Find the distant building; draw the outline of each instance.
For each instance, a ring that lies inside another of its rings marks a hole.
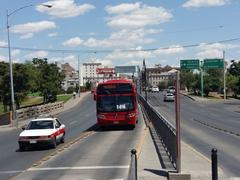
[[[100,63],[89,62],[87,63],[83,63],[81,69],[81,73],[83,85],[86,85],[87,82],[91,83],[92,82],[102,82],[107,80],[112,79],[116,77],[115,73],[111,73],[114,68],[109,68],[111,67],[104,66]]]
[[[62,72],[65,74],[65,78],[63,82],[62,87],[66,92],[69,87],[74,87],[74,89],[77,85],[78,87],[79,82],[78,75],[78,71],[76,71],[72,66],[71,67],[69,63],[64,63],[66,64],[62,64],[61,67]]]
[[[147,80],[149,85],[152,86],[158,86],[160,82],[164,82],[167,83],[171,81],[173,81],[174,76],[173,76],[175,73],[179,68],[174,68],[170,66],[160,67],[162,66],[158,64],[153,68],[148,68],[146,69],[147,75]]]

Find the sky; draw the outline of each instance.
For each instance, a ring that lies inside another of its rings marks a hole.
[[[180,59],[189,59],[222,58],[224,49],[226,60],[240,59],[240,0],[144,0],[140,1],[120,0],[109,1],[105,0],[51,0],[47,1],[43,0],[1,0],[0,5],[0,61],[4,61],[8,62],[7,35],[6,23],[8,14],[11,49],[11,56],[14,63],[22,63],[33,58],[47,58],[49,62],[69,63],[77,69],[78,59],[80,63],[91,62],[100,62],[104,65],[109,66],[132,65],[138,65],[142,66],[143,59],[145,59],[147,67],[152,67],[156,64],[175,66],[180,66]],[[52,5],[51,9],[42,5]]]

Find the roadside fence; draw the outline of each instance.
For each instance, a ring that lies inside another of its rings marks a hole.
[[[146,114],[148,118],[152,123],[157,133],[157,134],[161,141],[174,167],[176,168],[177,153],[176,148],[176,131],[173,125],[168,122],[163,116],[152,107],[152,105],[145,101],[144,97],[138,94],[138,99],[141,104],[144,108]]]

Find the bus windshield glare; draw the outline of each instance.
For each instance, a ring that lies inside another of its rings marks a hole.
[[[116,112],[132,110],[134,109],[134,98],[131,96],[101,96],[99,100],[98,102],[97,100],[97,105],[98,111],[105,112]]]

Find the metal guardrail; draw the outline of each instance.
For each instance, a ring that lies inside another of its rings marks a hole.
[[[131,152],[131,160],[129,169],[128,176],[127,180],[137,180],[137,151],[134,149],[132,149]]]
[[[56,102],[54,103],[50,103],[38,106],[37,106],[32,107],[24,108],[17,110],[17,118],[18,120],[22,120],[38,116],[42,114],[50,113],[50,112],[61,109],[64,107],[64,102]]]
[[[176,148],[176,131],[173,125],[168,122],[161,114],[152,107],[152,105],[145,101],[144,97],[138,94],[138,99],[144,108],[147,116],[152,123],[165,148],[169,157],[175,168],[176,168],[177,153]]]

